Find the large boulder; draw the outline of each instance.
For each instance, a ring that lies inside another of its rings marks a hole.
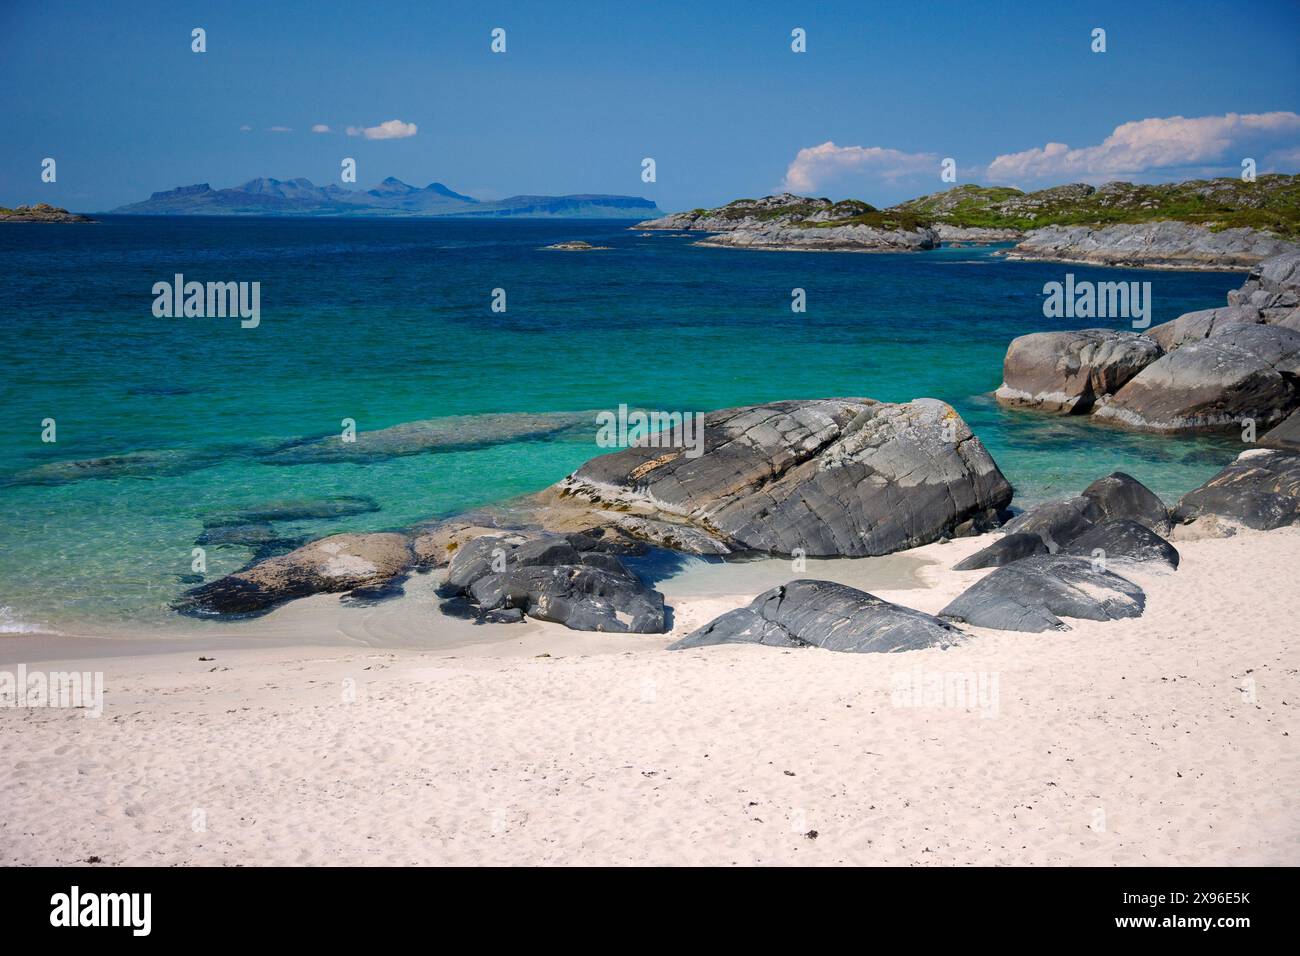
[[[1059,548],[1087,530],[1103,515],[1094,499],[1081,495],[1074,498],[1044,502],[1008,521],[1003,529],[1009,534],[1031,533],[1039,536],[1049,551],[1055,553]]]
[[[1264,428],[1284,418],[1300,404],[1296,378],[1300,373],[1300,332],[1268,325],[1231,324],[1215,330],[1209,338],[1182,346],[1151,364],[1125,385],[1110,401],[1096,408],[1095,416],[1134,429],[1162,432],[1237,427],[1248,417]]]
[[[1268,530],[1300,523],[1300,453],[1255,447],[1240,454],[1235,461],[1197,488],[1182,496],[1173,512],[1173,519],[1180,524],[1209,522],[1226,531],[1236,524],[1257,530]]]
[[[814,646],[836,651],[860,653],[885,652],[951,646],[962,633],[947,622],[927,614],[889,602],[843,584],[826,581],[801,579],[771,589],[757,596],[748,606],[729,611],[671,645],[672,650],[727,643],[754,643],[780,647]]]
[[[1049,553],[1049,549],[1042,536],[1035,532],[1011,532],[1001,536],[991,544],[954,565],[952,569],[960,571],[1002,566],[1032,555]]]
[[[1140,587],[1112,572],[1095,568],[1089,559],[1071,555],[1056,554],[1029,557],[995,570],[962,593],[939,613],[943,618],[994,629],[1036,632],[1068,629],[1061,616],[1101,621],[1141,616],[1146,598]]]
[[[402,575],[412,566],[414,559],[408,538],[398,533],[336,534],[314,541],[287,554],[269,558],[218,580],[191,589],[172,606],[177,610],[189,615],[248,615],[264,612],[286,601],[314,594],[344,592],[387,584]]]
[[[1079,331],[1040,332],[1016,337],[1009,346],[1004,360],[1003,383],[994,394],[1003,405],[1035,407],[1043,410],[1082,413],[1090,410],[1099,398],[1116,392],[1137,374],[1161,356],[1161,347],[1151,339],[1132,332],[1103,329],[1087,329]]]
[[[1165,352],[1172,351],[1186,344],[1207,338],[1227,325],[1238,324],[1259,324],[1264,322],[1264,315],[1257,307],[1247,304],[1232,306],[1226,306],[1187,313],[1175,319],[1148,329],[1144,334],[1151,339]]]
[[[534,619],[560,623],[577,630],[623,633],[663,633],[665,626],[663,594],[644,585],[603,542],[580,535],[536,535],[501,534],[480,537],[457,549],[448,566],[443,596],[471,601],[480,616],[513,610]]]
[[[1159,496],[1133,477],[1123,472],[1115,472],[1090,484],[1082,493],[1082,497],[1090,499],[1093,507],[1088,510],[1095,520],[1116,519],[1128,519],[1136,522],[1159,534],[1167,534],[1171,526],[1168,508]]]
[[[1013,518],[1004,525],[1005,536],[954,566],[953,570],[966,570],[1005,565],[1034,554],[1056,553],[1092,530],[1100,523],[1122,519],[1134,522],[1157,534],[1167,534],[1171,528],[1168,511],[1161,499],[1140,482],[1125,473],[1115,472],[1090,484],[1083,493],[1073,498],[1044,502]]]
[[[1130,519],[1119,518],[1107,520],[1095,525],[1068,543],[1059,553],[1100,559],[1102,568],[1114,563],[1159,563],[1177,569],[1179,562],[1179,552],[1169,541],[1146,526]]]
[[[861,556],[882,554],[995,527],[1013,491],[988,452],[950,405],[929,398],[895,405],[867,399],[847,398],[780,402],[706,414],[700,455],[694,449],[647,443],[595,458],[551,490],[552,506],[607,511],[695,526],[732,550],[815,556]]]

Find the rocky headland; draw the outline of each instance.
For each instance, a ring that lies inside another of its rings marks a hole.
[[[1248,270],[1265,259],[1300,248],[1300,176],[1269,174],[1249,183],[1229,178],[1157,185],[1117,182],[1098,187],[1078,182],[1027,193],[1014,188],[963,185],[881,209],[861,201],[802,197],[787,193],[756,199],[741,199],[713,209],[698,209],[637,223],[636,229],[708,234],[697,245],[787,251],[925,251],[939,246],[1017,242],[1008,258],[1029,261],[1053,261],[1136,268]]]

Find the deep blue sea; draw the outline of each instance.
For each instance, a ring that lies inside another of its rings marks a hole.
[[[214,512],[338,494],[373,497],[379,510],[336,519],[289,523],[286,535],[396,527],[543,488],[600,452],[592,431],[545,440],[502,440],[477,447],[368,462],[273,465],[263,460],[267,448],[298,437],[337,435],[345,417],[361,431],[446,416],[618,408],[702,410],[778,399],[842,395],[896,401],[931,395],[955,405],[1017,488],[1017,505],[1071,493],[1114,469],[1129,471],[1170,500],[1205,479],[1235,454],[1227,441],[1136,437],[1078,420],[1002,410],[992,400],[1008,340],[1024,332],[1107,323],[1043,318],[1042,286],[1072,270],[1078,279],[1151,281],[1155,323],[1217,304],[1242,280],[1238,274],[1143,272],[1003,261],[986,248],[948,248],[928,253],[876,255],[757,252],[694,247],[691,238],[639,233],[623,222],[189,219],[107,217],[93,225],[0,224],[5,341],[0,361],[0,631],[126,621],[146,628],[175,621],[166,604],[188,586],[194,541]],[[152,287],[178,273],[188,280],[261,282],[261,325],[245,330],[235,318],[155,318]],[[85,478],[51,463],[150,452],[128,475]],[[242,566],[252,553],[246,546],[217,546],[207,549],[208,579]],[[612,249],[586,253],[543,251],[540,246],[575,238]],[[806,289],[807,313],[791,313],[791,289]],[[505,289],[507,312],[492,312],[493,289]],[[44,420],[54,419],[56,442],[42,442]]]

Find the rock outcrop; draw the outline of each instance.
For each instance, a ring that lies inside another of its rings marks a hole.
[[[1291,414],[1288,418],[1262,436],[1259,440],[1259,446],[1300,453],[1300,409]]]
[[[1010,259],[1033,261],[1051,261],[1111,266],[1220,271],[1251,268],[1269,257],[1298,250],[1296,244],[1254,228],[1237,228],[1214,231],[1202,226],[1173,220],[1102,226],[1051,225],[1031,232],[1007,254]]]
[[[629,527],[622,515],[688,526],[723,544],[728,550],[815,556],[855,556],[878,555],[995,527],[1013,491],[982,444],[949,405],[929,398],[895,405],[862,398],[788,401],[719,411],[704,416],[703,452],[694,458],[683,447],[635,446],[593,459],[551,490],[545,501],[552,521],[565,509],[578,509],[589,522],[602,512],[612,514],[609,522]]]
[[[1252,418],[1261,429],[1285,419],[1300,403],[1297,378],[1300,374],[1300,332],[1268,325],[1234,323],[1217,328],[1209,337],[1181,346],[1146,367],[1107,402],[1095,410],[1096,417],[1142,431],[1179,432],[1221,428],[1240,428],[1243,421]]]
[[[1106,550],[1106,540],[1128,561],[1158,560],[1177,565],[1177,553],[1164,539],[1171,527],[1169,512],[1161,499],[1140,482],[1125,473],[1117,472],[1091,483],[1081,494],[1072,498],[1045,502],[1013,518],[1004,525],[1005,536],[954,566],[954,571],[1006,565],[1033,554],[1071,552],[1081,540],[1087,544],[1086,553],[1090,555],[1095,547]],[[1128,530],[1126,524],[1134,524],[1150,533],[1151,537]]]
[[[779,647],[814,646],[829,650],[854,653],[891,652],[953,645],[962,635],[960,631],[947,622],[928,614],[887,602],[871,594],[835,582],[800,579],[771,589],[757,596],[748,606],[729,611],[668,647],[673,650],[728,643],[753,643]]]
[[[1132,332],[1103,329],[1032,333],[1013,339],[1004,360],[1003,382],[994,395],[1001,404],[1076,413],[1089,412],[1099,398],[1111,395],[1162,355],[1161,346],[1150,339]]]
[[[337,593],[389,584],[409,570],[415,560],[407,537],[399,533],[336,534],[311,542],[287,554],[269,558],[228,576],[189,590],[172,606],[182,613],[193,615],[249,615],[264,612],[290,600],[320,593]]]
[[[1143,564],[1160,563],[1176,570],[1180,560],[1179,552],[1170,542],[1144,525],[1132,520],[1120,518],[1108,520],[1093,526],[1069,542],[1059,553],[1096,559],[1101,566],[1116,564]]]
[[[1267,448],[1253,448],[1240,454],[1235,461],[1197,488],[1182,496],[1171,514],[1175,522],[1182,525],[1208,525],[1212,534],[1229,534],[1238,526],[1256,530],[1268,530],[1300,523],[1300,454]]]
[[[443,595],[455,599],[467,599],[487,620],[503,620],[499,615],[515,612],[539,620],[560,623],[575,630],[623,633],[662,633],[665,628],[665,614],[662,594],[645,586],[635,574],[597,540],[580,535],[550,535],[526,536],[505,534],[478,537],[457,550],[449,565]]]
[[[994,629],[1036,632],[1069,629],[1061,617],[1103,621],[1141,616],[1145,605],[1145,594],[1139,586],[1112,572],[1096,568],[1090,559],[1069,555],[1055,554],[1031,556],[994,570],[956,598],[940,612],[940,616],[957,622]]]
[[[713,210],[699,209],[638,223],[634,228],[683,232],[701,232],[713,234],[695,244],[705,246],[784,251],[877,252],[935,249],[939,242],[938,234],[928,225],[909,216],[883,212],[863,202],[851,200],[834,203],[827,199],[814,199],[786,193],[757,200],[739,200]]]
[[[1010,344],[1004,362],[1004,382],[995,395],[1001,404],[1073,413],[1091,412],[1101,421],[1135,430],[1168,433],[1240,429],[1249,418],[1259,430],[1276,425],[1300,407],[1300,252],[1282,253],[1258,264],[1242,287],[1228,294],[1228,306],[1191,312],[1147,330],[1143,335],[1104,329],[1036,333],[1019,337]]]

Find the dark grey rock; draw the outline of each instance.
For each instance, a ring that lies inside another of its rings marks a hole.
[[[1055,554],[1033,556],[996,569],[960,595],[939,613],[942,617],[977,626],[996,629],[1034,632],[1069,629],[1060,617],[1103,621],[1141,616],[1146,598],[1140,587],[1112,572],[1094,569],[1090,560],[1072,555]]]
[[[1009,533],[1033,533],[1039,536],[1049,551],[1054,553],[1062,546],[1084,532],[1104,515],[1095,499],[1081,495],[1070,499],[1045,502],[1011,519],[1003,528]]]
[[[713,412],[704,417],[703,454],[691,458],[683,447],[638,446],[595,458],[551,490],[553,507],[630,513],[653,519],[668,516],[707,532],[730,550],[790,554],[800,550],[808,556],[862,556],[883,554],[932,542],[942,537],[975,533],[995,527],[1013,492],[988,452],[951,407],[929,398],[896,404],[849,398],[784,402]]]
[[[645,586],[611,549],[615,545],[585,536],[540,534],[536,536],[494,535],[477,538],[458,549],[450,563],[442,594],[451,598],[469,597],[487,621],[502,619],[502,615],[488,616],[490,612],[509,612],[516,609],[534,619],[561,623],[573,629],[621,633],[661,633],[665,628],[665,614],[662,594]]]
[[[1144,525],[1126,518],[1115,518],[1099,523],[1081,534],[1061,550],[1060,554],[1077,555],[1100,561],[1103,568],[1116,563],[1161,563],[1176,569],[1179,563],[1179,554],[1176,548],[1163,537]]]
[[[755,643],[781,647],[814,646],[836,651],[860,653],[887,652],[950,646],[962,636],[957,628],[931,615],[887,602],[868,593],[835,582],[801,579],[770,589],[754,599],[750,605],[726,613],[671,645],[672,650],[728,643]]]
[[[1257,530],[1268,530],[1300,523],[1300,454],[1281,450],[1257,448],[1241,453],[1236,460],[1199,487],[1183,495],[1173,511],[1174,521],[1185,525],[1212,516]]]
[[[1143,525],[1161,535],[1168,534],[1171,527],[1168,509],[1162,500],[1152,491],[1134,478],[1122,472],[1116,472],[1094,482],[1083,491],[1082,496],[1092,500],[1097,508],[1090,511],[1095,520],[1118,518],[1126,518]]]
[[[960,571],[1002,566],[1035,554],[1048,554],[1048,549],[1042,538],[1038,533],[1030,531],[1006,534],[988,546],[954,565],[952,569]]]

